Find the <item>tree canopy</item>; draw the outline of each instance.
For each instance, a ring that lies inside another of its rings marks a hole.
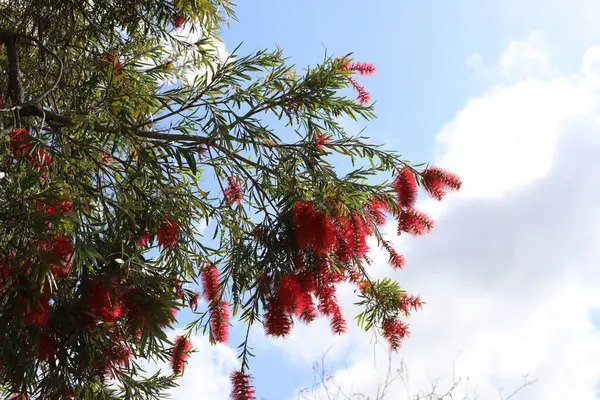
[[[406,317],[424,303],[390,279],[370,279],[367,238],[372,237],[388,252],[392,268],[402,268],[405,260],[379,230],[387,220],[396,219],[399,234],[423,235],[433,227],[433,220],[414,207],[419,187],[437,200],[461,186],[460,179],[448,171],[424,164],[414,165],[401,156],[346,131],[339,121],[374,118],[373,105],[361,79],[376,72],[372,64],[352,60],[352,55],[326,56],[320,64],[299,70],[284,57],[282,50],[262,50],[246,55],[217,52],[220,29],[235,17],[233,4],[226,0],[102,0],[86,1],[8,0],[0,2],[0,88],[0,285],[0,389],[9,397],[26,399],[161,399],[182,373],[192,350],[190,335],[202,332],[214,343],[227,341],[230,318],[237,318],[248,327],[262,323],[266,335],[287,336],[295,323],[309,323],[320,315],[328,318],[333,332],[342,334],[348,325],[336,298],[336,286],[345,281],[356,285],[362,311],[356,318],[359,327],[381,333],[395,351],[409,332]],[[232,400],[254,399],[251,377],[251,337],[239,344],[240,369],[232,372]],[[177,312],[189,306],[195,317],[173,342],[166,333],[177,320]],[[139,368],[140,360],[169,361],[172,369],[145,378]],[[343,175],[335,164],[342,158],[355,167]],[[199,40],[189,42],[180,33],[193,33]],[[199,228],[205,223],[212,227],[203,234]]]

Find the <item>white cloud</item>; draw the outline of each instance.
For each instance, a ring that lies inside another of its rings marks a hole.
[[[499,399],[497,386],[505,387],[505,393],[521,384],[523,373],[540,380],[513,399],[542,400],[594,400],[600,369],[600,331],[589,319],[591,311],[600,307],[600,208],[596,205],[600,194],[600,84],[600,48],[592,48],[584,55],[580,72],[575,75],[545,79],[531,77],[495,86],[482,96],[472,99],[438,135],[436,163],[462,175],[465,189],[441,203],[426,201],[421,206],[437,216],[437,227],[428,237],[394,239],[408,260],[406,270],[394,275],[409,292],[420,294],[429,304],[410,319],[412,335],[394,361],[403,359],[408,366],[413,392],[428,387],[432,379],[442,378],[442,385],[450,383],[453,361],[457,376],[469,376],[480,392],[480,400]],[[337,371],[337,382],[372,396],[379,381],[385,374],[385,346],[375,345],[378,373],[373,372],[373,348],[365,334],[352,327],[335,358],[349,362],[348,371]],[[544,49],[533,42],[522,48],[509,47],[499,66],[519,69],[520,64],[540,63]],[[313,332],[303,331],[280,345],[282,351],[298,356],[303,345],[314,350],[314,342],[328,327],[316,325]],[[391,271],[385,264],[386,255],[373,251],[374,275],[389,275]],[[390,388],[395,397],[405,392],[399,383]]]
[[[556,70],[552,65],[550,59],[551,55],[559,51],[547,45],[545,37],[541,32],[534,32],[519,39],[510,41],[505,52],[501,55],[495,64],[491,66],[487,65],[485,61],[479,53],[473,53],[467,58],[466,65],[475,72],[477,76],[488,82],[506,81],[510,82],[532,76],[552,76],[556,74]]]
[[[182,377],[177,381],[179,385],[168,392],[175,399],[191,399],[196,398],[216,400],[228,400],[231,389],[229,375],[235,369],[239,368],[239,363],[234,349],[222,344],[214,345],[210,344],[207,336],[192,336],[193,349],[197,351],[190,355]],[[166,374],[171,374],[170,366],[165,363],[145,365],[146,376],[150,376],[160,369]],[[169,335],[172,341],[179,332],[172,331]]]

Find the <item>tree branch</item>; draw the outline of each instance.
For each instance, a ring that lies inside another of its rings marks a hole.
[[[17,42],[17,36],[11,32],[4,30],[0,30],[0,38],[6,46],[7,52],[7,62],[8,84],[8,96],[13,102],[15,104],[19,105],[23,103],[24,97],[22,86],[20,80],[20,66]]]

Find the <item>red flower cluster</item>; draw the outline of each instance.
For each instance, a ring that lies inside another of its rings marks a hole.
[[[199,293],[194,293],[191,297],[189,301],[189,307],[195,312],[198,306],[199,298]]]
[[[12,153],[16,157],[20,157],[29,152],[31,149],[33,142],[32,138],[27,130],[23,128],[13,128],[10,133],[10,145]],[[51,164],[51,154],[44,150],[38,150],[37,152],[29,155],[29,162],[32,167],[36,169],[47,167]]]
[[[114,290],[108,287],[106,283],[100,280],[89,280],[85,289],[85,291],[81,299],[80,304],[82,307],[91,318],[90,324],[96,321],[115,322],[119,317],[123,310],[122,304]]]
[[[204,290],[203,291],[204,297],[209,303],[213,301],[219,297],[219,292],[218,288],[219,282],[219,272],[216,266],[212,264],[206,264],[201,274],[201,278]]]
[[[213,306],[210,311],[210,321],[212,337],[212,341],[216,343],[226,343],[228,339],[228,326],[229,312],[228,305],[229,307],[228,301],[222,300],[218,302],[218,304]]]
[[[255,390],[251,384],[252,377],[250,375],[246,374],[241,371],[234,371],[231,375],[232,390],[231,395],[231,400],[255,400]]]
[[[159,244],[166,248],[173,248],[177,247],[178,241],[178,233],[177,224],[175,220],[171,217],[167,217],[162,223],[159,227],[157,231],[157,236]]]
[[[396,269],[401,269],[404,267],[405,261],[404,257],[398,253],[397,252],[397,251],[390,246],[391,247],[387,248],[389,255],[389,264],[393,266]]]
[[[374,75],[376,71],[376,67],[373,64],[365,62],[351,62],[345,65],[345,69],[349,71],[357,72],[361,75]]]
[[[43,167],[47,167],[50,165],[51,161],[51,156],[48,152],[43,150],[39,150],[36,155],[35,153],[30,156],[30,162],[33,168],[39,169],[39,168]]]
[[[133,356],[132,350],[123,343],[113,343],[104,353],[104,374],[110,376],[108,377],[114,378],[114,370],[119,370],[122,368],[128,368],[130,364],[130,361]]]
[[[146,247],[152,242],[152,238],[149,232],[148,231],[144,231],[140,236],[138,240],[136,245],[141,248],[145,248]]]
[[[342,275],[338,274],[331,269],[323,262],[317,272],[305,270],[298,273],[283,275],[276,292],[267,299],[263,324],[267,335],[283,337],[289,334],[293,325],[293,316],[306,323],[312,322],[316,318],[317,310],[313,301],[313,295],[317,297],[319,301],[318,310],[324,315],[329,317],[333,333],[343,333],[346,328],[346,323],[341,313],[335,293],[335,284],[347,279]]]
[[[461,179],[456,175],[450,172],[444,170],[438,167],[433,166],[425,169],[421,174],[423,181],[424,187],[433,198],[440,200],[446,195],[448,190],[459,190],[462,185]]]
[[[122,64],[117,55],[118,55],[118,49],[116,48],[109,53],[104,53],[102,57],[102,61],[108,63],[112,64],[115,76],[119,76],[123,73],[122,68]]]
[[[242,188],[240,184],[236,178],[231,175],[228,179],[229,187],[224,190],[225,197],[228,204],[237,203],[239,206],[243,197],[243,193]]]
[[[386,220],[384,212],[387,211],[387,206],[384,202],[377,198],[378,197],[373,196],[370,202],[366,206],[366,211],[371,221],[372,221],[377,225],[381,225],[385,224]]]
[[[277,337],[282,337],[287,335],[290,333],[293,323],[292,318],[287,314],[285,309],[281,303],[281,298],[277,296],[273,296],[268,299],[265,309],[264,324],[266,334]]]
[[[354,89],[355,89],[358,94],[357,98],[360,104],[363,105],[367,105],[370,101],[371,100],[371,96],[362,85],[357,82],[354,78],[350,77],[347,79],[349,79]]]
[[[313,139],[316,147],[318,151],[323,151],[323,146],[325,146],[329,143],[331,142],[332,138],[316,130],[313,134]]]
[[[32,144],[32,139],[27,130],[22,128],[13,128],[10,133],[10,146],[13,153],[16,157],[20,157],[24,153],[28,153],[31,148]]]
[[[309,246],[318,254],[326,253],[332,250],[335,244],[335,228],[332,218],[326,215],[323,211],[317,210],[312,202],[304,200],[296,202],[293,207],[293,213],[294,235],[299,250]]]
[[[26,322],[30,325],[41,326],[45,325],[48,321],[50,317],[50,298],[47,296],[40,296],[35,298],[29,302],[25,301],[23,304],[24,310],[24,318]]]
[[[180,29],[183,25],[185,22],[185,17],[181,15],[177,15],[173,20],[173,27],[176,29]]]
[[[382,327],[382,334],[388,341],[392,350],[397,351],[400,347],[403,339],[405,339],[409,334],[408,326],[403,322],[397,318],[395,319],[390,319],[384,320]]]
[[[397,196],[397,202],[400,208],[410,208],[414,206],[417,196],[417,182],[414,174],[411,168],[407,166],[404,166],[394,180],[394,186]]]
[[[211,341],[215,343],[219,342],[224,343],[228,340],[228,322],[229,316],[228,303],[220,299],[221,295],[218,287],[219,283],[219,273],[217,267],[212,264],[206,264],[201,274],[201,277],[204,289],[203,293],[205,298],[209,304],[211,335]]]
[[[72,204],[70,200],[66,199],[59,199],[48,204],[42,204],[39,206],[39,210],[44,209],[45,213],[49,215],[59,214],[61,216],[65,215],[72,211]]]
[[[177,336],[175,340],[174,346],[172,350],[170,363],[174,374],[178,375],[182,373],[184,366],[189,355],[189,351],[192,349],[192,345],[191,341],[187,338],[183,336]]]
[[[50,253],[56,258],[56,261],[51,262],[50,267],[51,272],[57,277],[67,274],[71,267],[71,263],[70,261],[73,250],[73,246],[72,239],[62,234],[55,234],[52,240],[43,241],[39,244],[41,249]]]
[[[409,167],[405,166],[399,172],[394,181],[394,185],[397,196],[397,201],[398,205],[401,209],[400,213],[396,215],[398,222],[398,233],[405,232],[415,235],[421,235],[431,230],[434,224],[432,219],[426,214],[413,208],[417,197],[417,183],[415,173]]]

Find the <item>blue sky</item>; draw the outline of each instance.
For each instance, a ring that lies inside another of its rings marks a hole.
[[[377,102],[377,119],[369,123],[366,134],[414,162],[433,161],[458,172],[465,180],[465,190],[445,205],[423,202],[421,206],[439,219],[435,234],[421,241],[397,241],[409,261],[406,272],[394,275],[412,291],[423,294],[430,305],[414,319],[413,337],[394,362],[404,359],[415,378],[415,391],[435,377],[449,379],[456,355],[461,354],[461,371],[477,380],[485,391],[480,399],[498,399],[496,386],[517,387],[524,372],[541,379],[515,400],[593,399],[600,368],[600,337],[590,316],[600,305],[599,277],[593,266],[600,256],[599,214],[592,199],[600,192],[588,184],[600,175],[600,166],[590,149],[598,149],[597,102],[600,97],[600,51],[591,47],[600,44],[600,6],[591,0],[509,1],[456,0],[359,2],[337,0],[292,2],[264,0],[237,5],[238,21],[222,34],[227,50],[244,41],[240,54],[279,45],[299,68],[321,61],[325,51],[341,55],[352,51],[357,60],[375,63],[378,74],[361,80]],[[257,356],[251,362],[259,399],[291,399],[299,387],[312,385],[311,364],[334,342],[329,365],[342,386],[353,382],[367,394],[382,376],[371,373],[374,353],[379,354],[379,367],[384,351],[369,344],[369,337],[351,329],[347,336],[334,341],[323,322],[299,328],[287,342],[265,340],[259,328],[251,333]],[[223,346],[213,351],[199,341],[198,364],[187,370],[204,376],[182,380],[182,393],[204,393],[205,399],[225,399],[220,384],[226,385],[226,367],[234,363],[231,350]],[[380,254],[374,252],[374,274],[389,275]],[[214,389],[201,389],[200,379],[214,382]],[[239,341],[238,326],[230,343],[234,351]],[[368,124],[348,125],[358,131]],[[352,303],[345,291],[340,297]],[[352,326],[352,309],[346,317]]]

